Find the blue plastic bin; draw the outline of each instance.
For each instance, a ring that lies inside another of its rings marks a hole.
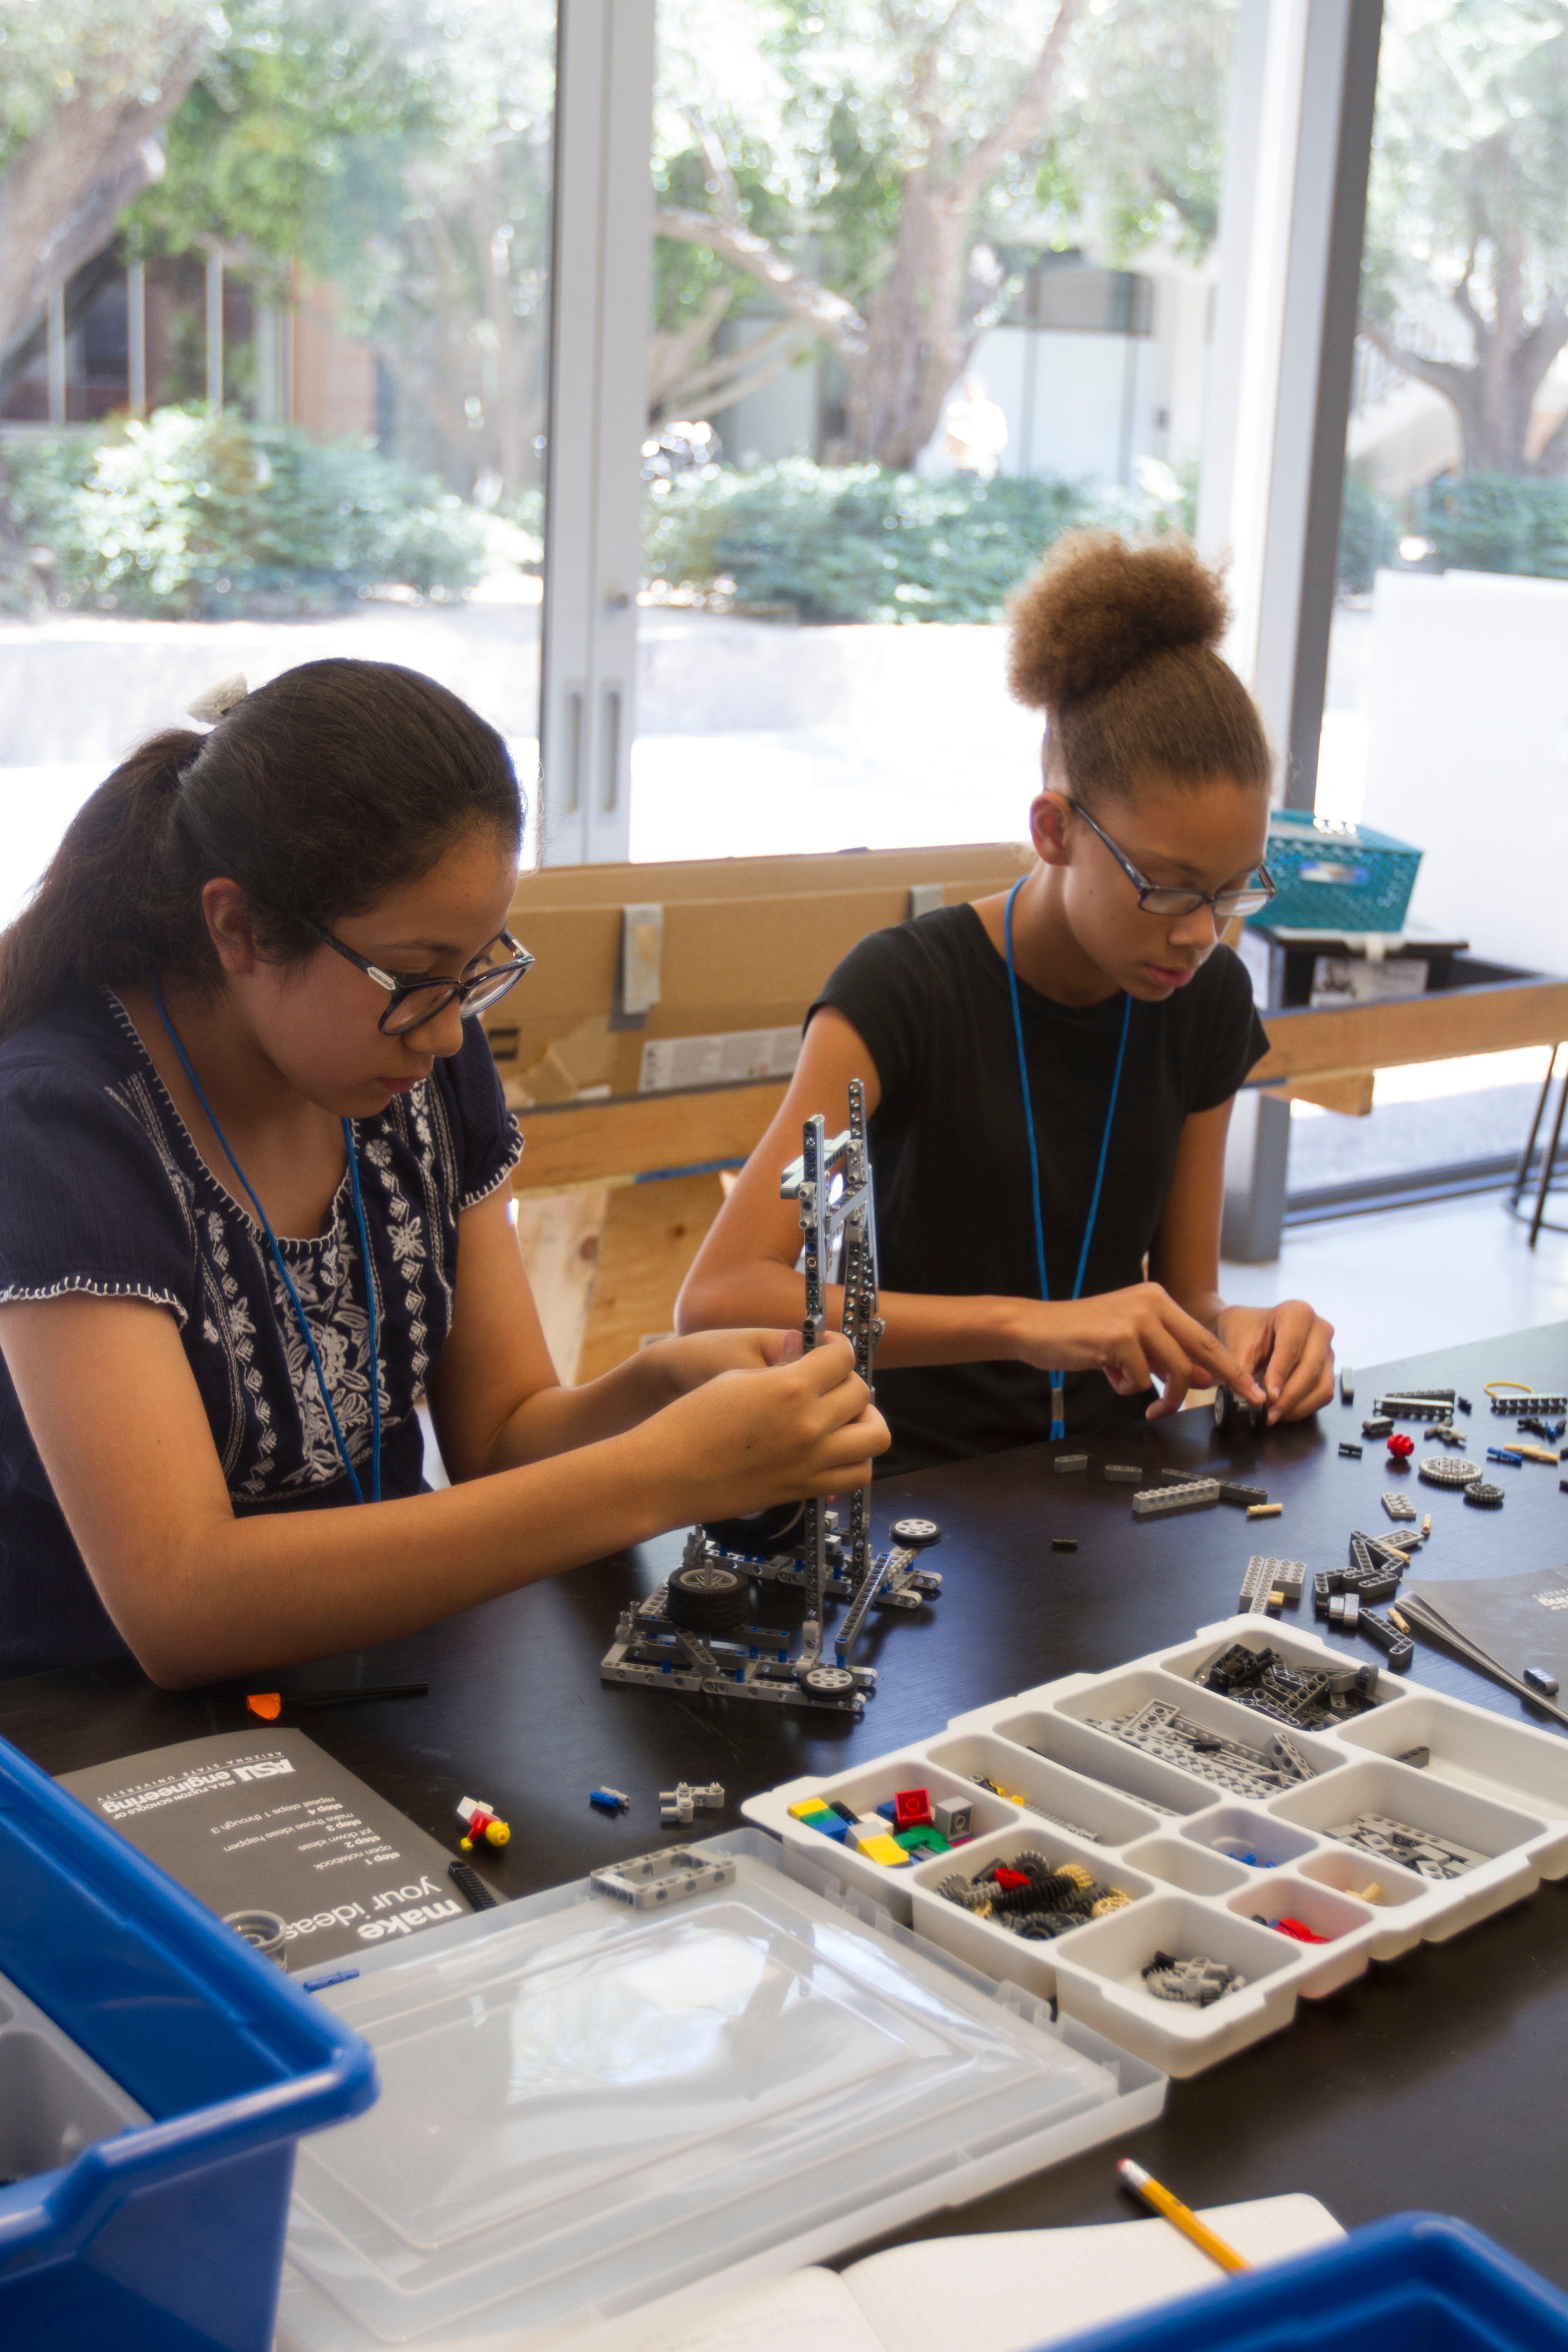
[[[1424,852],[1370,827],[1317,820],[1310,812],[1274,808],[1269,814],[1266,860],[1279,894],[1259,915],[1247,919],[1255,925],[1330,933],[1401,932]]]
[[[5,1741],[0,1739],[0,1971],[153,2119],[86,2148],[67,2166],[0,2188],[0,2345],[15,2352],[266,2352],[271,2342],[297,2136],[361,2112],[377,2095],[374,2060],[365,2043]]]
[[[1568,2298],[1468,2224],[1439,2214],[1413,2212],[1373,2224],[1329,2247],[1070,2340],[1070,2352],[1568,2352]]]

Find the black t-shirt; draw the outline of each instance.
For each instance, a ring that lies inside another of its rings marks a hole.
[[[1038,1297],[1028,1155],[1005,964],[971,906],[941,909],[864,939],[833,972],[816,1003],[841,1013],[867,1044],[880,1084],[880,1103],[869,1124],[882,1286],[889,1292]],[[1245,969],[1228,949],[1217,947],[1189,984],[1161,1003],[1134,1002],[1082,1296],[1136,1285],[1163,1213],[1184,1118],[1228,1100],[1268,1046]],[[1051,1297],[1070,1298],[1105,1127],[1126,1003],[1121,993],[1085,1009],[1059,1005],[1019,981],[1018,991],[1039,1164],[1046,1258]],[[1035,1442],[1050,1434],[1050,1376],[1014,1360],[957,1366],[878,1370],[875,1390],[895,1441],[878,1466],[883,1475]],[[1068,1432],[1111,1428],[1142,1419],[1148,1398],[1119,1399],[1100,1372],[1068,1373],[1063,1391]]]

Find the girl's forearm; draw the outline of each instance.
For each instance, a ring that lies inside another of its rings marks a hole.
[[[1018,1354],[1018,1302],[1005,1297],[931,1295],[880,1291],[878,1307],[885,1327],[876,1352],[879,1369],[922,1367],[1004,1359]],[[804,1314],[805,1286],[803,1276],[773,1260],[756,1260],[741,1270],[711,1276],[696,1289],[689,1283],[681,1297],[677,1323],[684,1330],[747,1326],[799,1328]],[[838,1285],[826,1288],[826,1313],[830,1328],[841,1327],[844,1292]]]
[[[374,1644],[427,1625],[437,1591],[442,1615],[456,1612],[575,1564],[615,1551],[685,1521],[696,1498],[654,1443],[636,1433],[457,1487],[362,1507],[220,1520],[177,1545],[156,1580],[142,1580],[141,1590],[157,1594],[146,1622],[121,1626],[149,1674],[166,1686],[189,1685]]]
[[[511,1412],[490,1443],[482,1470],[486,1475],[539,1463],[568,1450],[593,1444],[625,1434],[672,1400],[675,1391],[664,1373],[656,1350],[640,1350],[592,1382],[579,1386],[559,1383],[539,1390]]]

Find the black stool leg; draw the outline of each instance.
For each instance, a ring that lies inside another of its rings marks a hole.
[[[1551,1049],[1547,1072],[1543,1078],[1528,1136],[1518,1165],[1510,1196],[1510,1205],[1516,1209],[1528,1181],[1531,1161],[1543,1115],[1545,1111],[1555,1070],[1556,1058],[1561,1041]]]
[[[1541,1228],[1568,1104],[1568,1074],[1565,1074],[1552,1129],[1551,1141],[1543,1160],[1535,1206],[1530,1230],[1529,1246],[1533,1251]]]

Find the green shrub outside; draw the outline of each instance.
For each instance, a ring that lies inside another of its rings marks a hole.
[[[219,616],[250,610],[305,612],[334,610],[377,583],[399,583],[423,593],[456,593],[479,578],[485,567],[486,521],[437,482],[359,443],[318,444],[298,429],[258,427],[201,409],[165,408],[144,421],[128,420],[96,437],[60,435],[7,445],[9,520],[16,538],[47,552],[48,585],[58,604],[159,617]]]
[[[1373,591],[1376,571],[1394,562],[1399,530],[1392,505],[1352,470],[1346,475],[1342,512],[1337,578],[1342,593],[1365,595]]]
[[[644,549],[647,578],[743,611],[787,610],[805,622],[993,622],[1001,617],[1005,598],[1064,530],[1084,524],[1159,529],[1167,518],[1156,503],[1054,478],[930,480],[867,464],[827,468],[796,457],[742,472],[677,478],[661,496],[649,488]]]
[[[1444,568],[1558,579],[1568,578],[1568,481],[1555,478],[1522,477],[1480,472],[1439,478],[1417,494],[1414,507],[1414,528],[1433,543],[1436,562]]]

